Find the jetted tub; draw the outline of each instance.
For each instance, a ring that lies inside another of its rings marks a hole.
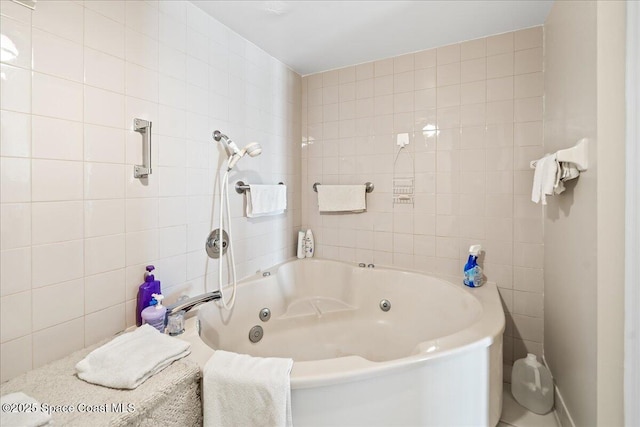
[[[287,262],[268,270],[270,275],[259,274],[240,283],[235,306],[231,314],[219,309],[216,303],[207,303],[198,310],[197,320],[201,340],[211,348],[264,357],[291,357],[294,361],[291,377],[293,422],[295,426],[363,425],[442,426],[496,426],[501,412],[502,376],[502,334],[505,324],[504,315],[495,284],[489,283],[480,288],[472,289],[462,286],[460,278],[451,281],[423,274],[386,268],[362,268],[352,264],[318,259],[307,259]],[[253,326],[261,326],[264,334],[256,344],[248,339]],[[201,364],[212,350],[199,343]],[[270,320],[262,321],[260,314],[265,307],[270,311]]]

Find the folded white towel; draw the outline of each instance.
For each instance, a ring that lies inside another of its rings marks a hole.
[[[283,214],[287,207],[286,190],[286,185],[249,185],[249,196],[247,199],[246,211],[247,217],[256,217]]]
[[[346,212],[344,211],[361,212],[366,210],[366,185],[317,185],[319,212]]]
[[[2,406],[2,414],[0,417],[0,426],[5,427],[14,427],[18,426],[31,427],[38,427],[48,425],[52,418],[48,412],[41,410],[41,403],[35,399],[21,392],[16,392],[0,397],[0,402]]]
[[[534,177],[532,191],[532,201],[536,203],[542,202],[543,206],[547,204],[546,199],[546,195],[551,195],[554,193],[554,189],[558,167],[555,153],[544,157],[536,162],[535,167]]]
[[[216,350],[203,369],[203,415],[205,427],[222,426],[256,426],[283,427],[292,425],[291,407],[290,374],[293,363],[293,359],[275,358],[262,358]]]
[[[84,359],[77,363],[76,368],[79,378],[90,383],[118,389],[135,389],[149,378],[164,369],[173,362],[186,356],[190,353],[190,344],[186,342],[161,333],[150,325],[146,324],[132,332],[123,334],[88,354]]]

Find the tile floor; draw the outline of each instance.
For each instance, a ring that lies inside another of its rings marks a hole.
[[[527,410],[516,402],[511,393],[510,383],[503,383],[503,406],[501,420],[496,427],[560,427],[556,420],[553,411],[545,415],[538,415]]]

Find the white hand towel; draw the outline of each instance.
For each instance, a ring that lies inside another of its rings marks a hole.
[[[35,399],[21,392],[16,392],[0,397],[0,402],[2,406],[2,415],[0,418],[0,426],[5,427],[13,427],[17,426],[32,427],[38,427],[47,425],[51,421],[52,417],[49,413],[41,410],[41,403]]]
[[[175,361],[186,356],[190,353],[190,344],[186,342],[161,333],[152,326],[146,324],[132,332],[123,334],[88,354],[84,359],[77,363],[76,368],[79,378],[90,383],[118,389],[135,389],[149,378],[162,370]]]
[[[292,426],[290,380],[290,374],[293,364],[293,359],[275,358],[262,358],[216,350],[203,369],[203,414],[205,427],[232,426],[257,426],[280,427]]]
[[[542,201],[542,205],[546,205],[546,195],[553,195],[554,187],[556,180],[556,176],[558,167],[555,153],[544,157],[536,162],[534,176],[532,191],[532,201],[536,203]]]
[[[319,212],[346,212],[344,211],[361,212],[366,210],[366,185],[317,185]]]
[[[286,190],[286,185],[249,185],[249,196],[247,199],[246,213],[248,217],[256,217],[283,214],[287,207]]]

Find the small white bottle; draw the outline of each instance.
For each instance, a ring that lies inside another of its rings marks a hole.
[[[511,391],[516,401],[522,406],[535,413],[543,415],[547,413],[552,409],[554,402],[554,390],[552,377],[550,372],[547,367],[538,362],[535,355],[529,353],[526,358],[517,360],[513,365],[511,383]]]
[[[297,253],[297,259],[301,259],[305,258],[305,233],[304,231],[300,231],[298,232]]]
[[[305,252],[305,257],[309,258],[314,256],[314,238],[311,229],[307,229],[304,240],[305,240],[304,248]]]

